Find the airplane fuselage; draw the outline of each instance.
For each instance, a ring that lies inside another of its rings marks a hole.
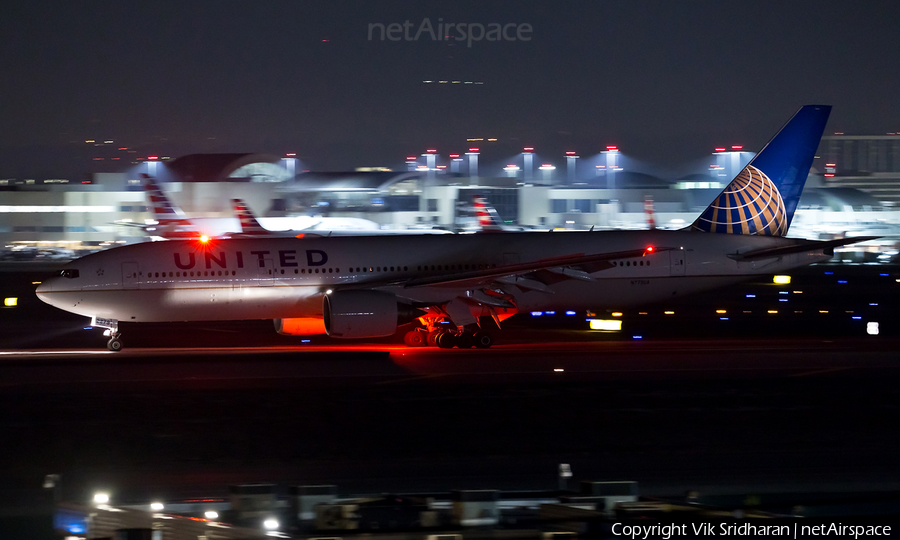
[[[538,288],[528,287],[521,276],[496,276],[497,287],[515,290],[517,311],[619,307],[653,302],[726,285],[756,274],[776,273],[827,259],[831,256],[816,250],[749,262],[736,261],[728,255],[791,244],[794,240],[775,237],[724,235],[684,231],[599,231],[595,232],[533,232],[467,235],[276,238],[157,242],[124,246],[84,257],[66,265],[70,277],[59,276],[46,280],[38,289],[38,297],[51,305],[80,315],[132,322],[272,319],[322,316],[325,293],[345,289],[372,289],[390,293],[411,304],[441,304],[466,295],[472,287],[467,282],[411,285],[413,281],[533,262],[575,254],[616,253],[654,247],[642,255],[612,260],[605,268],[587,274],[551,267],[559,279]]]

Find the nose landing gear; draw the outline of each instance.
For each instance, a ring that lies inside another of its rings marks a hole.
[[[121,334],[118,330],[118,321],[115,319],[107,319],[94,316],[91,321],[91,326],[105,328],[103,335],[110,338],[107,343],[108,350],[112,352],[118,352],[123,348],[123,344],[121,340]]]

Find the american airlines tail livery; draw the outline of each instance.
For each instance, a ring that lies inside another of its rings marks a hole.
[[[145,243],[114,248],[77,259],[38,287],[37,296],[50,305],[91,318],[91,325],[107,328],[109,350],[121,350],[119,323],[272,319],[279,333],[295,335],[327,334],[337,338],[365,338],[393,335],[401,324],[416,321],[416,327],[404,336],[409,346],[490,347],[493,337],[479,327],[488,316],[498,323],[516,313],[559,308],[586,309],[602,305],[629,306],[725,286],[756,274],[775,273],[829,259],[835,246],[862,240],[811,241],[785,238],[830,111],[830,106],[803,106],[688,229],[676,230],[553,232],[510,232],[506,234],[232,238]]]

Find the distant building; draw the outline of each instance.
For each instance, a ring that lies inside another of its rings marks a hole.
[[[871,195],[877,200],[895,207],[900,207],[900,134],[893,133],[885,135],[852,135],[836,134],[823,137],[818,152],[817,167],[824,171],[824,187],[842,187],[858,189]]]

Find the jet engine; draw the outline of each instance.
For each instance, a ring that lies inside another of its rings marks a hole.
[[[389,336],[394,334],[398,326],[419,316],[424,313],[405,304],[399,304],[395,295],[378,291],[352,290],[350,291],[337,291],[324,297],[323,311],[325,328],[329,336],[340,338],[364,338]]]

